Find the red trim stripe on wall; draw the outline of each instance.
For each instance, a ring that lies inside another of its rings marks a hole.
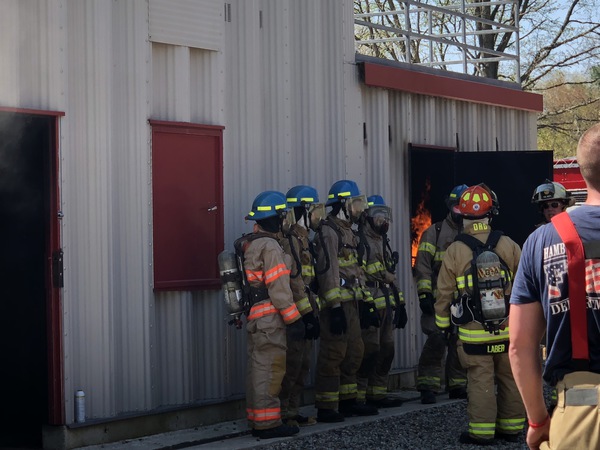
[[[543,108],[543,96],[539,94],[478,82],[436,75],[394,67],[365,62],[363,62],[363,81],[365,85],[443,98],[490,105],[535,112],[541,112]]]

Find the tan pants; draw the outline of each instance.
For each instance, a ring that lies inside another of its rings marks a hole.
[[[433,315],[421,314],[421,327],[423,332],[428,336],[421,353],[418,364],[417,385],[417,390],[424,390],[439,391],[441,388],[441,380],[444,357],[447,351],[445,366],[446,385],[449,390],[465,387],[467,383],[465,371],[459,361],[456,347],[457,335],[451,335],[449,341],[445,339],[444,335],[435,324],[435,319]]]
[[[369,400],[381,400],[387,396],[388,376],[394,356],[394,347],[392,318],[393,312],[384,308],[378,310],[378,314],[380,319],[380,328],[370,327],[366,330],[362,330],[362,338],[364,345],[364,354],[362,362],[357,374],[358,394],[357,400],[362,402]]]
[[[282,383],[282,387],[280,395],[282,418],[287,419],[293,418],[299,414],[300,399],[310,367],[310,357],[312,352],[313,340],[299,340],[287,342],[286,365],[286,372]]]
[[[330,331],[330,308],[323,309],[320,313],[321,332],[316,371],[316,381],[315,406],[319,409],[338,409],[338,404],[340,400],[352,399],[357,397],[357,385],[356,374],[362,360],[364,348],[362,340],[357,301],[347,301],[342,303],[347,323],[347,333],[340,335],[333,335]]]
[[[247,324],[247,343],[248,361],[246,383],[246,407],[248,421],[251,428],[258,429],[267,429],[276,427],[282,423],[279,397],[286,364],[286,330],[283,320],[279,314],[272,314],[251,320]]]
[[[549,441],[540,445],[540,450],[577,450],[600,449],[600,414],[599,410],[600,386],[600,374],[588,372],[574,372],[565,376],[557,385],[558,393],[558,403],[553,413],[550,428]]]
[[[467,409],[469,420],[469,434],[479,440],[493,439],[496,431],[507,434],[517,434],[523,430],[526,416],[524,407],[511,370],[508,353],[502,353],[490,355],[470,355],[465,352],[459,339],[458,344],[458,355],[461,363],[467,372],[467,378],[468,402]]]

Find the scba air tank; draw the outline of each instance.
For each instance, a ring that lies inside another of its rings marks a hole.
[[[484,319],[488,320],[501,319],[506,317],[507,313],[504,292],[504,284],[502,272],[502,267],[499,258],[494,252],[488,251],[484,251],[477,257],[476,264],[477,268],[478,288],[480,297],[482,314]]]
[[[243,295],[242,286],[242,277],[236,262],[236,257],[234,253],[225,250],[218,255],[218,262],[224,295],[224,299],[227,310],[230,315],[238,316],[243,312],[243,308],[241,304]]]

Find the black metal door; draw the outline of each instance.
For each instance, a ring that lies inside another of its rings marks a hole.
[[[526,238],[534,229],[536,223],[540,222],[541,217],[530,200],[535,187],[553,176],[552,151],[497,151],[457,152],[452,149],[421,146],[411,146],[409,150],[411,198],[411,218],[416,216],[418,207],[425,198],[424,206],[431,214],[432,222],[442,220],[448,212],[443,201],[454,185],[465,184],[469,186],[480,183],[486,183],[497,194],[500,205],[500,214],[493,219],[492,228],[501,230],[522,246]]]
[[[0,250],[0,358],[1,362],[0,379],[0,447],[42,446],[42,425],[47,422],[48,394],[48,377],[46,327],[46,278],[45,271],[50,201],[49,171],[50,147],[50,123],[52,119],[29,115],[0,112],[0,235],[2,239]]]

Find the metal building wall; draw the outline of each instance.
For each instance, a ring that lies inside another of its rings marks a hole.
[[[401,261],[397,270],[398,283],[404,293],[410,321],[405,329],[396,331],[396,354],[392,369],[410,369],[416,367],[424,340],[420,327],[420,313],[411,266],[411,244],[409,188],[408,144],[454,147],[459,143],[460,151],[527,150],[536,148],[536,113],[471,103],[362,86],[363,118],[365,130],[364,149],[366,164],[368,193],[380,193],[393,208],[394,220],[389,234],[393,247],[399,251]]]
[[[354,61],[352,0],[235,0],[225,4],[214,0],[184,3],[191,17],[211,18],[211,36],[194,35],[194,30],[163,30],[160,38],[153,27],[174,26],[181,10],[157,0],[106,1],[102,0],[3,0],[0,18],[0,105],[13,107],[62,110],[60,149],[60,189],[64,217],[61,228],[65,266],[65,287],[63,291],[65,392],[67,423],[73,423],[72,393],[79,388],[86,390],[88,418],[98,419],[167,407],[222,401],[244,395],[245,332],[227,326],[220,291],[154,293],[152,289],[151,132],[147,118],[224,125],[224,152],[225,244],[228,249],[235,238],[252,227],[242,221],[256,193],[266,189],[285,190],[300,182],[315,186],[324,200],[330,185],[339,178],[354,178],[367,194],[379,192],[389,198],[396,215],[392,238],[404,260],[410,261],[406,151],[408,142],[453,146],[458,132],[465,151],[498,141],[509,149],[534,147],[535,118],[524,113],[361,87]],[[420,332],[414,318],[409,327],[398,333],[396,368],[413,368],[420,351]],[[408,298],[415,295],[409,266],[403,265],[398,280]],[[409,313],[416,319],[418,308],[409,302]],[[367,123],[366,141],[361,123]]]

